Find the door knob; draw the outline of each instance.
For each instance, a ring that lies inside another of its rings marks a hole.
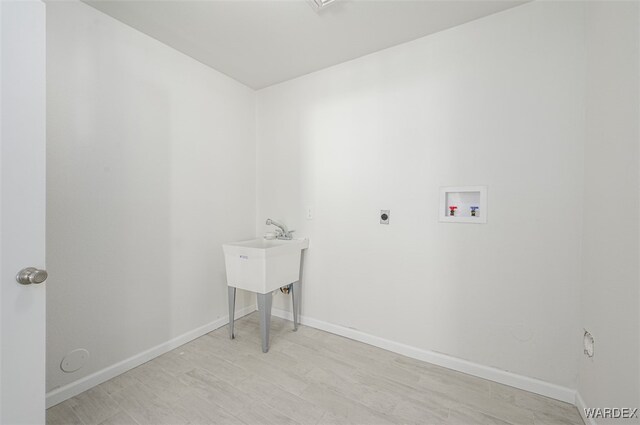
[[[29,267],[23,269],[17,274],[16,279],[17,282],[23,285],[38,284],[42,283],[47,279],[48,275],[46,271],[42,270],[33,267]]]

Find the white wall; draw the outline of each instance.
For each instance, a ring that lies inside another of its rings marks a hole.
[[[591,332],[595,340],[594,358],[581,357],[578,390],[588,407],[640,407],[640,320],[638,300],[640,296],[639,247],[639,198],[640,188],[638,180],[640,125],[640,8],[637,2],[591,2],[587,8],[587,95],[586,102],[587,128],[585,148],[585,182],[583,244],[583,269],[581,294],[582,326]]]
[[[255,92],[81,3],[48,3],[48,271],[48,390],[61,386],[226,315],[226,295],[221,243],[264,233],[266,217],[282,220],[312,240],[305,264],[303,315],[384,338],[578,389],[589,407],[639,405],[638,379],[638,257],[638,4],[617,5],[535,2],[259,91],[254,111]],[[439,186],[488,184],[490,221],[485,225],[437,223]],[[92,358],[78,373],[62,374],[58,365],[67,350],[89,348]],[[583,325],[596,336],[596,358],[579,361]],[[378,210],[391,208],[391,226],[378,225]],[[611,203],[626,212],[612,220]],[[277,297],[275,307],[289,309],[284,297]],[[305,220],[307,206],[313,208],[314,220]],[[254,302],[246,296],[239,307]]]
[[[432,350],[569,387],[575,388],[581,335],[578,316],[584,115],[584,12],[581,4],[543,2],[526,5],[259,91],[257,108],[258,190],[257,232],[262,235],[266,217],[281,220],[312,240],[305,265],[302,309],[306,316],[423,349]],[[487,225],[438,223],[438,187],[451,185],[489,185],[489,215]],[[391,225],[378,225],[379,209],[391,209]],[[306,206],[313,206],[314,220],[305,220]],[[273,306],[289,308],[280,296]]]
[[[226,241],[253,237],[255,230],[255,136],[254,117],[255,95],[252,90],[80,2],[50,2],[47,6],[48,66],[48,217],[47,226],[48,306],[47,389],[54,389],[227,315],[226,281],[221,244]],[[59,367],[64,354],[75,348],[88,348],[91,359],[79,372],[64,374]]]

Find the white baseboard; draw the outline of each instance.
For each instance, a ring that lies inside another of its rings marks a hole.
[[[349,328],[300,315],[300,323],[305,325],[371,345],[409,357],[468,374],[538,394],[572,404],[576,403],[576,390],[560,386],[555,384],[494,368],[444,354],[418,348],[389,340]],[[273,308],[272,315],[292,321],[292,313],[284,310]]]
[[[585,412],[585,408],[587,407],[584,401],[579,392],[576,391],[575,404],[585,424],[586,425],[597,425],[597,424],[594,418],[587,418]]]
[[[119,375],[189,342],[210,332],[228,324],[228,315],[210,323],[195,329],[172,339],[122,361],[63,386],[55,389],[46,394],[46,407],[49,408]],[[255,305],[243,308],[236,311],[236,319],[256,311]]]

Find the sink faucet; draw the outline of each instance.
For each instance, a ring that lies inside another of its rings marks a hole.
[[[276,237],[277,239],[286,240],[291,240],[292,238],[292,233],[296,230],[288,230],[287,226],[271,219],[267,219],[266,221],[266,225],[273,225],[277,227],[276,232]]]

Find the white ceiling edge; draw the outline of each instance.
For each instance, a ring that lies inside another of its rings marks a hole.
[[[177,50],[251,88],[258,90],[445,30],[527,3],[529,0],[337,0],[318,10],[307,0],[186,0],[182,1],[162,0],[81,0],[87,4],[137,30]]]

